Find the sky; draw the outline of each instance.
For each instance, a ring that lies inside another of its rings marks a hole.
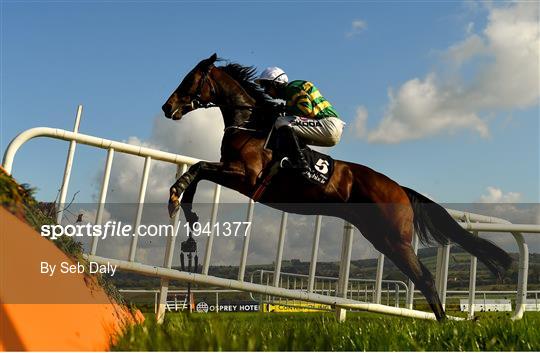
[[[540,203],[540,156],[539,129],[540,71],[539,53],[540,41],[538,2],[416,1],[359,2],[273,1],[269,2],[219,1],[1,1],[1,65],[0,149],[3,153],[10,140],[22,131],[39,125],[72,130],[77,104],[84,104],[81,133],[148,146],[202,159],[218,160],[223,124],[218,110],[197,110],[176,123],[163,118],[161,106],[183,78],[200,60],[215,52],[224,59],[256,67],[260,73],[266,66],[280,66],[291,79],[312,80],[347,124],[340,144],[326,151],[336,158],[366,165],[442,203]],[[20,181],[36,187],[39,200],[55,200],[62,179],[67,143],[37,138],[23,146],[15,158],[13,175]],[[78,145],[68,198],[83,203],[96,202],[107,152]],[[108,202],[135,202],[143,161],[118,155],[114,159]],[[172,167],[156,162],[151,173],[148,202],[165,202],[175,173]],[[208,184],[197,198],[203,203],[212,200]],[[231,192],[228,200],[239,200],[239,196]]]

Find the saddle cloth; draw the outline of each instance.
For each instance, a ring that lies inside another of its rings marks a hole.
[[[334,169],[334,162],[333,158],[329,156],[309,148],[304,148],[303,152],[310,167],[310,171],[303,172],[303,176],[308,180],[313,183],[317,184],[326,185],[333,173]]]

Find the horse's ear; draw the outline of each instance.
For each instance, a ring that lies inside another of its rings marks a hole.
[[[217,54],[215,53],[208,58],[201,61],[198,66],[201,70],[206,71],[208,71],[217,59]]]

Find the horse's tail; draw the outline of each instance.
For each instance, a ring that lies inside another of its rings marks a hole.
[[[487,240],[472,235],[458,224],[442,206],[413,190],[407,187],[403,187],[409,198],[414,212],[414,227],[417,235],[423,244],[428,244],[432,242],[429,236],[438,242],[444,245],[448,244],[450,240],[458,244],[464,249],[476,257],[482,262],[499,278],[511,265],[512,259],[509,254],[491,242]]]

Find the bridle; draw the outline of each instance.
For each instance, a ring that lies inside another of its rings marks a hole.
[[[200,80],[199,81],[198,86],[194,94],[190,96],[191,100],[190,104],[193,109],[202,108],[209,108],[215,106],[209,101],[203,102],[201,95],[205,84],[208,83],[210,90],[210,96],[213,97],[217,94],[214,86],[212,82],[209,78],[211,71],[216,67],[212,66],[209,70],[204,71]]]

